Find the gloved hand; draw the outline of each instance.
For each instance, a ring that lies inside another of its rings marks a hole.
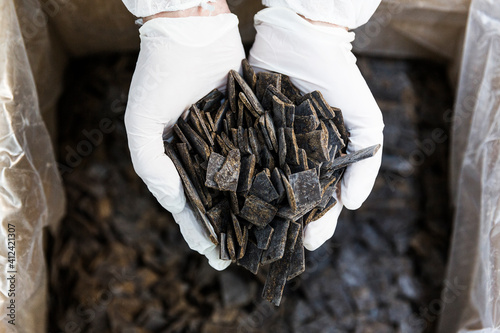
[[[146,22],[140,29],[141,49],[131,84],[128,103],[125,115],[125,122],[132,161],[135,170],[162,206],[172,213],[184,237],[191,249],[207,256],[211,265],[217,269],[224,269],[231,262],[219,260],[216,254],[216,248],[205,233],[186,202],[181,180],[172,162],[164,153],[163,138],[171,138],[172,128],[178,118],[192,104],[216,87],[223,90],[227,81],[227,74],[231,69],[238,70],[245,55],[238,29],[238,18],[230,13],[213,16],[173,18],[158,17]]]
[[[341,108],[347,129],[351,134],[348,148],[348,153],[373,145],[383,143],[383,122],[381,112],[372,94],[355,63],[356,59],[351,51],[354,33],[341,28],[321,24],[315,25],[301,17],[288,8],[278,7],[271,7],[258,12],[254,19],[257,32],[255,42],[250,52],[249,62],[257,72],[263,70],[279,72],[290,76],[292,82],[304,93],[319,90],[329,104]],[[305,229],[304,244],[308,250],[315,250],[333,235],[343,205],[349,209],[357,209],[365,201],[372,189],[381,164],[382,148],[375,156],[349,166],[344,175],[341,185],[341,196],[336,205],[320,219],[307,225]]]

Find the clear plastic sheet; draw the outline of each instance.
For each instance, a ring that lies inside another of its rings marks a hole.
[[[455,211],[454,228],[445,288],[440,301],[443,308],[438,332],[498,332],[500,328],[500,203],[500,32],[500,7],[497,0],[473,0],[470,12],[453,123],[453,134],[451,163],[452,169],[452,191]]]
[[[0,268],[7,270],[8,222],[16,225],[17,280],[16,285],[16,327],[7,323],[8,286],[4,273],[0,282],[0,332],[44,332],[46,308],[46,271],[43,249],[42,229],[46,226],[56,228],[64,208],[64,195],[46,127],[53,133],[54,123],[54,107],[61,90],[65,54],[84,55],[100,52],[137,50],[139,45],[138,32],[133,19],[120,0],[101,1],[97,0],[5,0],[0,2],[0,139]],[[456,286],[454,290],[445,289],[440,301],[444,308],[437,310],[442,316],[439,332],[494,332],[499,325],[500,315],[498,308],[500,275],[499,264],[500,238],[497,225],[500,220],[500,198],[498,192],[500,181],[500,149],[499,138],[500,100],[499,96],[500,40],[500,7],[497,0],[473,0],[455,115],[452,159],[456,216],[447,285]],[[364,54],[405,57],[424,57],[447,60],[453,65],[453,59],[460,59],[462,40],[470,0],[384,0],[372,20],[356,32],[355,50]],[[261,8],[260,0],[227,0],[230,7],[239,17],[244,42],[249,43],[253,40],[253,14]]]
[[[55,227],[62,215],[64,204],[64,195],[48,132],[40,114],[38,96],[30,61],[41,60],[42,56],[29,59],[21,31],[21,25],[13,0],[0,1],[0,95],[0,259],[2,272],[0,283],[0,332],[43,332],[45,325],[47,292],[46,287],[46,267],[43,248],[43,228],[49,225]],[[23,9],[37,11],[40,6],[30,6]],[[40,38],[37,42],[42,44],[48,40]],[[48,52],[48,43],[43,49]],[[19,4],[18,10],[23,6]]]

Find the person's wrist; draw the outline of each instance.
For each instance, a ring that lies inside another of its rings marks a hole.
[[[226,1],[224,0],[219,0],[216,2],[207,4],[211,7],[209,8],[205,8],[201,6],[194,7],[183,10],[175,11],[168,11],[162,12],[149,16],[143,18],[143,21],[146,22],[152,19],[161,17],[176,18],[180,18],[196,16],[214,16],[226,13],[230,13],[230,11]]]

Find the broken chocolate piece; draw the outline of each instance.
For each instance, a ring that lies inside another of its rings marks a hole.
[[[279,196],[270,179],[265,171],[262,171],[256,175],[253,181],[252,186],[249,191],[249,195],[254,195],[265,201],[269,203],[274,200],[278,198]]]
[[[239,216],[250,222],[258,227],[265,227],[268,223],[272,221],[278,209],[270,204],[257,197],[253,195],[249,195],[245,200],[244,206],[240,211]]]
[[[259,266],[262,253],[262,250],[258,248],[250,239],[247,243],[245,254],[242,258],[237,260],[237,264],[245,268],[254,274],[257,274]]]
[[[261,260],[261,264],[265,265],[271,263],[280,259],[283,257],[285,250],[285,246],[287,238],[287,232],[291,221],[277,218],[270,224],[274,229],[269,246],[262,254]]]
[[[253,233],[255,237],[257,242],[256,244],[259,249],[266,250],[268,249],[271,241],[272,236],[274,232],[274,229],[268,224],[267,226],[261,229],[255,228],[254,229]]]
[[[236,192],[238,184],[238,180],[240,171],[240,152],[236,149],[232,149],[228,154],[220,170],[215,174],[214,179],[218,186],[221,191],[227,191]]]

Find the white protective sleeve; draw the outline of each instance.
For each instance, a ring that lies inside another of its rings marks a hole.
[[[335,24],[353,29],[365,24],[373,14],[382,0],[317,0],[313,1],[307,0],[262,0],[263,5],[270,7],[286,7],[307,18],[312,20],[326,22]],[[216,2],[216,0],[122,0],[125,5],[130,12],[137,17],[144,17],[156,14],[163,11],[173,11],[182,10],[198,6],[207,7],[209,2]]]

